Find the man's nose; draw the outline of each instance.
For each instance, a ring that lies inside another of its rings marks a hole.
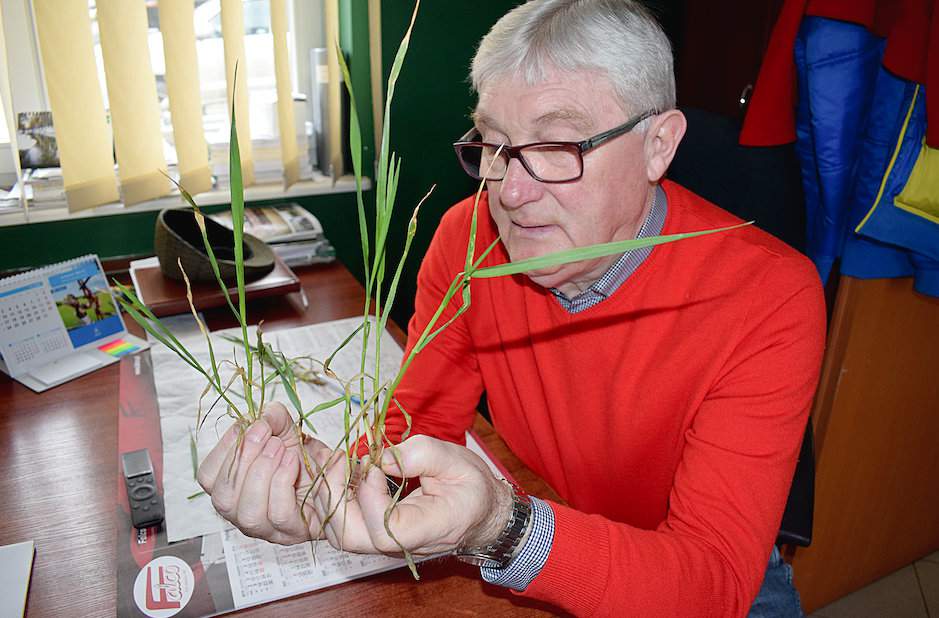
[[[517,208],[540,197],[542,189],[541,183],[533,178],[518,159],[512,158],[509,162],[499,190],[500,203],[507,208]]]

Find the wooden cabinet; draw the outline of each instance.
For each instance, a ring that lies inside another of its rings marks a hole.
[[[817,471],[814,533],[812,547],[797,549],[792,557],[796,583],[807,613],[939,549],[939,300],[913,292],[911,279],[860,280],[842,276],[829,333],[829,343],[813,416],[815,422]]]

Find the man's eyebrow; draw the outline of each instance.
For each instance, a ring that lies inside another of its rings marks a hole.
[[[537,126],[542,126],[549,125],[555,122],[565,122],[573,125],[577,128],[586,131],[593,129],[593,124],[589,117],[576,111],[564,109],[547,112],[537,117],[533,123]],[[485,113],[485,111],[475,110],[469,116],[477,128],[487,127],[498,130],[499,125],[493,118]]]
[[[546,125],[560,121],[572,124],[577,128],[585,130],[592,129],[592,121],[586,116],[578,112],[566,109],[562,109],[544,113],[535,120],[535,125]]]

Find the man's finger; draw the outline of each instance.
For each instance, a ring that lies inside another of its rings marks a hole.
[[[271,427],[262,419],[252,424],[245,433],[240,445],[234,446],[231,450],[234,459],[227,458],[216,480],[212,497],[212,502],[218,512],[228,519],[232,518],[235,514],[244,480],[251,466],[259,455],[271,436]]]
[[[348,462],[344,452],[340,451],[331,456],[321,485],[316,493],[316,510],[321,522],[326,522],[323,527],[330,544],[339,549],[359,553],[375,553],[376,549],[369,536],[358,504],[354,497],[352,488],[347,485]]]
[[[270,427],[273,435],[278,437],[284,441],[286,446],[290,446],[297,441],[297,432],[293,420],[285,406],[279,402],[270,402],[264,406],[261,417]]]
[[[392,502],[385,476],[381,470],[374,466],[370,466],[365,479],[361,481],[357,491],[357,499],[365,526],[373,545],[383,553],[396,553],[401,551],[401,547],[387,532],[385,525],[385,512]],[[407,529],[407,525],[400,521],[401,509],[396,507],[389,518],[389,526],[399,542],[408,547],[401,535],[402,531]]]
[[[465,459],[452,451],[463,448],[444,441],[422,435],[416,435],[393,447],[385,448],[381,462],[383,471],[393,476],[412,478],[422,476],[441,478],[462,478]]]
[[[297,483],[300,471],[300,463],[297,448],[286,449],[273,474],[270,485],[268,509],[268,517],[273,527],[287,537],[303,540],[309,537],[311,532],[302,518],[300,501],[302,497],[297,494]],[[308,517],[312,510],[307,508]],[[311,522],[310,528],[314,527]]]
[[[237,424],[233,424],[222,436],[219,441],[206,457],[200,465],[197,472],[197,481],[207,493],[211,494],[224,462],[228,456],[230,451],[237,441],[238,429]]]
[[[346,485],[346,462],[342,455],[337,456],[331,452],[325,453],[320,450],[313,455],[316,462],[315,471],[319,473],[319,477],[314,485],[314,490],[321,518],[330,523],[331,517],[341,506]]]
[[[271,482],[285,449],[282,441],[273,435],[265,445],[259,456],[254,460],[246,474],[236,509],[235,524],[247,535],[259,538],[270,539],[275,529],[268,517]]]

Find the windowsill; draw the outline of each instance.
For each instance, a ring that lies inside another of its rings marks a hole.
[[[18,209],[0,213],[0,227],[125,214],[159,210],[169,208],[186,206],[185,202],[175,191],[167,196],[128,207],[119,202],[71,213],[65,207],[47,208],[32,208],[26,213]],[[346,176],[339,178],[334,184],[331,178],[321,176],[313,180],[301,180],[285,190],[281,184],[270,184],[250,186],[245,189],[244,199],[246,203],[268,200],[331,194],[354,193],[356,189],[354,176]],[[230,203],[230,190],[214,190],[193,196],[198,206],[207,206]],[[363,177],[362,186],[363,190],[371,189],[371,180]]]

